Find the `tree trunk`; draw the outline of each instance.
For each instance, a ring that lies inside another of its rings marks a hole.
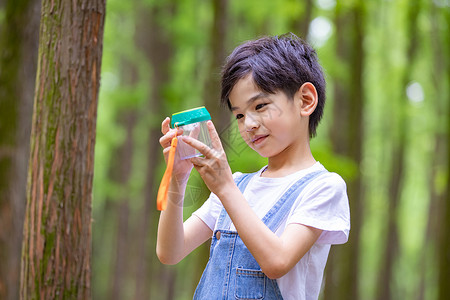
[[[301,2],[304,3],[304,10],[301,16],[296,16],[296,17],[293,21],[291,26],[293,29],[293,33],[294,33],[301,38],[306,40],[308,34],[309,28],[311,21],[313,8],[314,4],[313,5],[313,0],[307,0]]]
[[[424,246],[420,255],[420,268],[421,272],[417,295],[417,300],[425,300],[428,290],[432,289],[439,275],[435,270],[440,270],[447,262],[445,256],[442,264],[439,259],[439,242],[440,234],[449,228],[441,225],[445,223],[446,218],[444,215],[446,206],[448,202],[448,192],[439,189],[435,186],[440,174],[447,164],[450,164],[448,139],[449,130],[445,131],[438,128],[435,133],[434,141],[435,142],[429,178],[429,202],[427,220],[428,218],[427,226],[424,236]],[[435,3],[430,3],[431,41],[433,52],[433,85],[436,97],[430,101],[434,107],[436,118],[441,121],[437,124],[445,124],[446,119],[450,130],[450,114],[446,111],[446,103],[448,103],[448,95],[445,88],[446,84],[445,78],[450,79],[446,66],[448,62],[444,55],[445,49],[442,39],[439,21],[438,9]],[[447,288],[448,285],[444,284],[438,286],[438,291]],[[450,291],[444,296],[440,299],[450,299]],[[450,282],[450,276],[449,276],[442,282]],[[429,278],[430,272],[433,277]],[[449,170],[446,174],[450,174]]]
[[[350,76],[346,81],[336,77],[335,92],[335,99],[333,115],[333,124],[331,128],[331,138],[334,152],[349,157],[359,166],[362,160],[362,150],[364,129],[363,124],[364,101],[363,82],[364,55],[363,50],[363,40],[365,17],[365,8],[363,2],[359,2],[349,11],[344,13],[339,3],[336,6],[337,57],[351,67],[349,71]],[[357,177],[347,182],[352,226],[348,243],[342,246],[333,247],[330,253],[330,259],[327,265],[325,284],[324,299],[358,299],[359,279],[358,273],[359,265],[360,239],[360,230],[362,223],[363,202],[364,198],[361,177],[358,173]],[[350,41],[346,41],[347,32],[351,32]]]
[[[432,159],[429,178],[429,199],[427,219],[428,220],[426,229],[424,235],[423,241],[424,246],[421,251],[420,256],[419,269],[421,270],[420,277],[420,282],[417,288],[417,300],[425,300],[426,299],[427,290],[432,286],[431,282],[436,282],[436,280],[427,279],[429,273],[433,274],[433,270],[436,270],[441,265],[437,258],[437,253],[436,249],[438,245],[439,238],[439,234],[442,230],[441,226],[445,221],[444,217],[442,213],[442,208],[446,206],[446,204],[444,192],[437,191],[436,183],[441,166],[445,165],[448,156],[446,146],[446,137],[441,133],[435,133],[434,155]],[[438,118],[443,119],[443,110],[436,109],[436,115]],[[442,107],[442,105],[437,105],[437,108]],[[435,88],[438,90],[443,90],[438,87]]]
[[[450,74],[448,70],[449,62],[448,52],[450,36],[449,31],[441,28],[449,28],[450,24],[449,12],[447,8],[438,8],[436,4],[432,2],[431,7],[432,38],[434,53],[434,85],[436,89],[439,101],[436,108],[438,117],[440,114],[442,119],[446,120],[446,134],[442,131],[438,130],[437,137],[437,144],[442,146],[437,148],[443,151],[435,153],[435,159],[441,161],[440,167],[446,166],[446,170],[447,177],[446,188],[438,198],[436,205],[436,214],[432,217],[435,219],[436,239],[437,259],[434,260],[435,266],[438,266],[438,299],[443,300],[450,299],[450,260],[450,105],[449,96]],[[438,12],[446,15],[445,21],[448,26],[440,27]],[[439,124],[445,124],[444,122]]]
[[[441,219],[443,223],[440,223],[441,232],[439,236],[439,240],[437,244],[438,249],[439,281],[439,287],[438,298],[439,300],[450,299],[450,285],[448,284],[450,281],[450,106],[448,102],[448,93],[447,96],[447,116],[447,135],[446,139],[447,159],[447,181],[445,193],[443,196],[442,207],[443,211]],[[450,76],[447,69],[447,73],[444,77],[444,80],[447,80],[447,87],[450,86]],[[445,39],[447,42],[449,39],[448,30]],[[450,23],[448,18],[446,18],[447,24]],[[447,59],[447,67],[448,65],[448,57]],[[440,78],[436,80],[442,79]]]
[[[0,31],[0,180],[0,299],[15,300],[19,298],[20,256],[22,243],[23,223],[26,201],[26,174],[29,151],[29,137],[31,129],[31,119],[36,70],[37,66],[38,32],[40,0],[8,0],[2,9],[6,13]],[[29,26],[22,26],[25,22]]]
[[[444,197],[443,206],[443,211],[444,211],[441,225],[442,231],[439,241],[438,245],[439,249],[438,251],[439,259],[439,286],[438,299],[441,300],[450,299],[450,284],[449,286],[450,278],[450,159],[447,153],[447,181],[446,189]],[[450,105],[448,105],[447,122],[447,152],[449,154],[450,142]],[[450,78],[447,73],[447,80],[449,80]]]
[[[21,274],[21,299],[90,299],[91,255],[91,207],[95,136],[105,8],[105,0],[79,1],[75,2],[43,0],[41,18],[38,67],[31,139],[31,150],[28,176],[27,203],[24,227]]]
[[[333,124],[330,128],[330,137],[333,148],[333,152],[343,155],[347,152],[347,145],[348,145],[346,133],[348,132],[348,125],[346,121],[348,118],[348,108],[349,104],[345,100],[349,98],[344,87],[348,85],[348,81],[344,83],[347,85],[341,84],[334,85],[333,121]],[[342,267],[339,266],[340,259],[342,255],[342,245],[338,248],[332,247],[329,256],[325,272],[324,300],[342,299],[337,296],[337,292],[340,285],[340,280],[344,280],[337,275],[337,274]],[[345,55],[348,51],[345,39],[345,22],[348,18],[342,15],[340,3],[336,3],[335,17],[336,33],[336,56],[339,61],[345,61],[349,59]],[[353,199],[349,199],[351,203]],[[353,216],[351,213],[351,219]]]
[[[215,0],[212,2],[213,16],[213,21],[209,35],[210,40],[209,45],[209,53],[211,54],[207,74],[207,78],[204,85],[204,103],[211,115],[212,119],[225,147],[229,145],[227,141],[229,126],[231,121],[229,111],[224,107],[220,107],[221,69],[226,57],[226,48],[228,33],[228,15],[229,7],[228,0]],[[197,267],[193,275],[198,280],[194,280],[195,288],[209,259],[209,243],[206,242],[198,248],[198,254],[195,259],[197,260]]]
[[[155,256],[155,240],[149,240],[148,236],[155,236],[157,225],[156,197],[159,180],[156,176],[157,168],[160,162],[161,148],[158,141],[161,136],[160,122],[150,128],[149,133],[148,165],[146,175],[146,183],[144,191],[145,199],[144,206],[137,222],[137,252],[135,280],[135,288],[134,299],[149,299],[150,295],[150,284],[152,275],[157,277],[157,272],[150,272],[151,268],[157,265],[156,262],[152,264],[152,260]],[[169,81],[169,73],[171,60],[173,56],[173,49],[168,32],[158,24],[157,20],[166,10],[169,14],[173,14],[173,2],[169,1],[162,5],[149,8],[141,7],[138,14],[140,22],[137,28],[138,33],[136,42],[141,51],[146,54],[149,61],[152,67],[152,78],[149,84],[151,91],[148,102],[148,110],[144,113],[158,116],[164,116],[163,104],[166,100],[164,94],[164,89]]]
[[[365,18],[366,13],[363,1],[361,1],[352,12],[355,24],[354,39],[353,46],[352,77],[354,81],[350,96],[351,104],[349,123],[353,124],[349,133],[350,137],[350,155],[355,161],[358,166],[361,166],[362,160],[362,153],[364,137],[364,103],[365,101],[363,77],[365,60],[363,46],[364,42]],[[348,193],[350,200],[350,209],[353,213],[351,218],[353,224],[349,240],[349,251],[347,254],[347,261],[349,262],[348,271],[344,271],[345,267],[342,268],[344,275],[348,275],[348,289],[351,299],[359,299],[359,283],[360,277],[358,273],[360,264],[360,252],[361,228],[363,224],[364,193],[363,186],[363,179],[359,173],[355,180],[349,182],[348,187]],[[341,291],[345,290],[342,287]]]
[[[392,151],[392,168],[389,181],[389,196],[388,203],[389,205],[386,231],[386,239],[384,243],[384,253],[381,260],[382,264],[378,279],[378,292],[377,299],[382,300],[396,299],[402,296],[393,294],[393,271],[398,251],[398,229],[397,222],[399,206],[403,184],[407,142],[408,140],[408,119],[406,113],[407,100],[405,99],[399,107],[398,115],[398,139],[395,140]],[[419,9],[419,0],[409,3],[407,32],[410,39],[407,51],[407,60],[409,63],[404,71],[403,80],[403,86],[406,87],[410,80],[410,76],[418,48],[417,21]]]
[[[126,129],[126,138],[124,143],[117,150],[114,159],[111,163],[111,177],[115,185],[119,186],[124,193],[119,199],[115,199],[111,201],[114,205],[116,209],[117,230],[116,239],[116,246],[115,255],[112,256],[113,260],[114,272],[111,274],[112,280],[110,292],[108,299],[114,300],[124,299],[123,294],[123,288],[126,284],[129,273],[129,264],[128,260],[130,256],[129,250],[131,241],[129,228],[130,226],[130,209],[129,205],[130,199],[130,193],[128,187],[129,182],[132,171],[132,163],[134,143],[133,136],[133,131],[135,127],[137,114],[133,107],[127,111],[123,111],[119,116],[119,124]]]
[[[214,18],[210,34],[209,52],[211,55],[209,63],[208,74],[204,87],[204,103],[211,115],[213,121],[219,133],[226,129],[230,122],[230,113],[220,106],[220,86],[221,68],[226,56],[225,52],[226,50],[228,10],[228,0],[215,0],[212,2],[213,8],[213,14]]]

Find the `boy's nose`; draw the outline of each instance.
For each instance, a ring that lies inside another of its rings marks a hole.
[[[259,127],[259,123],[257,119],[253,116],[250,114],[248,114],[245,119],[245,128],[247,132],[250,132],[258,128]]]

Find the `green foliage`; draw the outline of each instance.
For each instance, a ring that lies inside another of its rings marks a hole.
[[[412,61],[408,60],[408,49],[411,39],[408,29],[410,1],[336,1],[337,8],[322,9],[315,3],[311,18],[322,16],[332,22],[333,34],[317,51],[328,78],[327,101],[324,118],[311,145],[315,158],[331,171],[338,173],[349,183],[362,178],[364,192],[363,199],[349,199],[363,202],[361,237],[360,271],[362,299],[375,299],[377,291],[377,275],[380,270],[383,243],[387,230],[389,179],[392,166],[392,151],[399,142],[402,123],[406,126],[405,168],[399,210],[396,220],[399,230],[399,257],[394,266],[395,278],[392,284],[395,295],[404,295],[408,299],[415,296],[421,280],[425,280],[425,293],[427,299],[434,299],[437,288],[433,281],[436,277],[436,263],[429,257],[423,262],[425,250],[428,257],[434,248],[427,248],[427,228],[430,194],[433,188],[439,195],[444,192],[448,173],[443,164],[438,164],[433,182],[428,181],[435,165],[436,138],[447,131],[449,97],[448,60],[449,47],[448,6],[445,1],[419,2],[416,55]],[[209,47],[211,27],[214,21],[211,1],[190,0],[176,1],[148,0],[144,2],[109,0],[105,32],[102,80],[98,113],[93,210],[94,216],[94,299],[106,299],[111,285],[112,266],[118,223],[116,213],[111,210],[119,199],[130,198],[130,226],[138,226],[132,221],[154,195],[144,195],[148,171],[149,152],[152,145],[158,144],[158,140],[149,140],[149,131],[159,127],[163,118],[173,112],[202,105],[205,81],[210,75],[208,69],[211,52]],[[358,165],[355,158],[335,154],[330,141],[330,129],[333,123],[333,107],[342,103],[334,93],[334,87],[340,85],[347,87],[356,79],[351,76],[352,65],[336,55],[337,42],[344,42],[350,52],[352,33],[349,29],[343,41],[336,41],[336,12],[347,13],[355,7],[363,7],[365,15],[363,88],[365,97],[363,116],[364,133],[362,163]],[[290,0],[276,1],[266,0],[229,1],[226,46],[227,53],[242,41],[262,35],[282,34],[288,31],[296,31],[292,24],[307,12],[303,2]],[[157,11],[156,21],[172,43],[173,51],[170,67],[170,80],[164,84],[162,109],[156,113],[148,106],[153,86],[154,70],[145,53],[135,45],[139,18],[148,15],[150,10]],[[191,254],[179,266],[166,268],[159,265],[154,254],[155,232],[151,232],[149,248],[152,272],[176,275],[175,299],[190,299],[198,277],[184,275],[199,272],[198,262],[205,252],[201,249]],[[254,172],[267,163],[266,159],[260,157],[247,147],[239,135],[235,124],[231,119],[227,130],[220,133],[233,172]],[[126,111],[136,111],[137,120],[133,133],[132,173],[127,183],[119,184],[111,179],[109,173],[112,162],[123,158],[114,156],[115,151],[126,139],[127,131],[117,118]],[[201,205],[210,193],[194,170],[189,181],[185,206],[185,218]],[[425,93],[423,101],[413,102],[406,95],[406,84],[418,82]],[[137,70],[138,80],[131,84],[123,81],[121,74],[123,65],[131,65]],[[166,284],[148,279],[153,296],[165,295],[167,288]],[[154,170],[157,183],[166,168],[161,153],[152,157],[159,163]],[[134,287],[132,271],[124,275],[127,293],[131,299]],[[425,267],[426,279],[421,278],[423,263]],[[138,247],[134,240],[130,245],[130,249]],[[438,162],[444,162],[446,158],[442,156]]]
[[[5,20],[5,14],[6,16],[5,11],[5,10],[1,8],[0,9],[0,29],[2,28],[4,20]]]

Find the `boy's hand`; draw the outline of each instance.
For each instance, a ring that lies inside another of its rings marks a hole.
[[[161,130],[164,135],[160,139],[159,141],[164,150],[163,151],[164,157],[167,164],[168,155],[171,147],[171,142],[174,137],[182,135],[183,131],[180,129],[171,129],[169,123],[170,125],[170,118],[167,118],[162,121]],[[192,169],[193,165],[189,160],[181,160],[177,150],[173,167],[173,171],[172,176],[180,183],[185,183],[188,181],[189,175]]]
[[[234,184],[232,173],[227,160],[226,155],[217,132],[211,120],[206,123],[211,138],[212,148],[197,140],[190,137],[184,136],[182,137],[183,141],[197,150],[205,156],[203,157],[195,157],[190,159],[190,160],[200,175],[211,192],[219,196],[226,191],[230,184]]]

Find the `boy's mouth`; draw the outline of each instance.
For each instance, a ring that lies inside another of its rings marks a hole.
[[[259,144],[264,141],[267,136],[268,138],[268,135],[256,135],[251,138],[251,142],[256,145]]]

